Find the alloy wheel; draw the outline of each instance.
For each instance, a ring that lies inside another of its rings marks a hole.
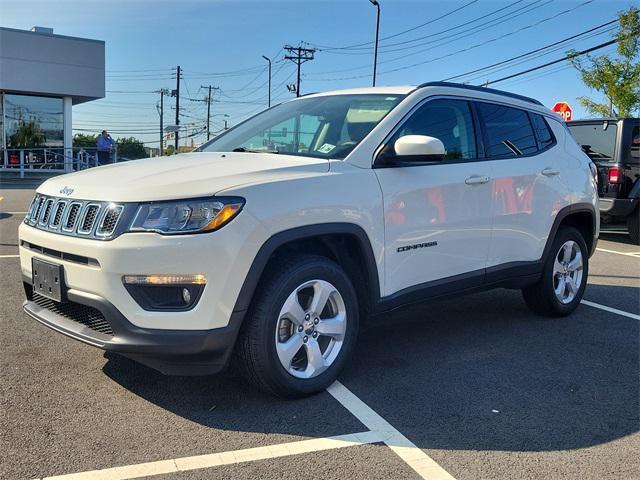
[[[582,284],[583,274],[583,258],[581,250],[579,246],[575,241],[569,240],[562,245],[556,256],[553,268],[553,285],[556,297],[562,304],[569,304],[575,299]]]
[[[279,314],[275,336],[276,351],[281,365],[292,376],[303,379],[315,378],[331,366],[336,359],[343,345],[347,324],[347,315],[344,300],[335,286],[325,280],[311,280],[300,285],[287,297]]]

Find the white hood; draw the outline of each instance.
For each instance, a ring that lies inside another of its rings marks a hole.
[[[60,192],[67,187],[67,191],[74,190],[68,197],[77,199],[122,202],[131,202],[187,198],[213,195],[222,190],[243,184],[321,173],[329,170],[329,162],[323,159],[285,155],[253,153],[218,153],[201,152],[131,161],[118,164],[94,168],[52,178],[41,185],[38,189],[39,193],[60,197],[65,195]]]

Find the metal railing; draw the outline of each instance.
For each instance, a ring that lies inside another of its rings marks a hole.
[[[67,149],[60,147],[52,147],[50,148],[11,148],[0,151],[0,171],[19,173],[20,178],[24,178],[25,173],[59,173],[77,171],[97,166],[99,165],[97,152],[97,148],[78,148]],[[117,148],[113,148],[109,161],[115,164],[118,160]]]

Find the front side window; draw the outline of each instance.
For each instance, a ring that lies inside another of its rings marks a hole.
[[[443,99],[430,101],[423,105],[409,118],[393,136],[387,148],[392,149],[395,142],[398,138],[408,135],[423,135],[437,138],[442,141],[445,148],[445,160],[460,160],[477,158],[476,140],[471,112],[467,101]]]
[[[506,158],[537,153],[538,149],[536,140],[527,112],[523,110],[489,103],[478,102],[478,111],[486,132],[486,153],[488,158]]]
[[[344,159],[405,96],[401,95],[369,94],[346,94],[305,98],[279,105],[259,114],[199,148],[197,151],[218,152],[256,152],[340,159]]]

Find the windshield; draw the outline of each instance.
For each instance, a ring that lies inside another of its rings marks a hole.
[[[606,130],[605,123],[593,124],[576,124],[568,126],[574,138],[592,160],[607,159],[613,159],[616,145],[617,127],[616,123],[610,123],[606,122]]]
[[[365,137],[405,96],[401,95],[373,94],[347,94],[304,98],[278,105],[251,118],[200,147],[197,151],[214,152],[258,152],[340,159],[345,158]]]

